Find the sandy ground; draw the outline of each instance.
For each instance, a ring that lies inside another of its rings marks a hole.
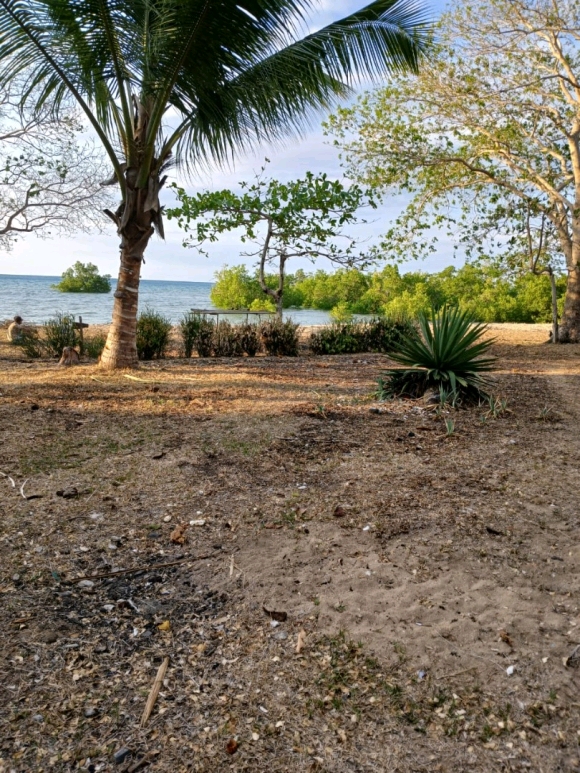
[[[165,360],[130,373],[106,374],[90,363],[70,371],[49,363],[16,361],[13,348],[0,345],[0,444],[2,557],[0,764],[1,771],[365,771],[579,771],[580,646],[578,508],[580,446],[577,398],[580,346],[546,346],[548,326],[492,326],[499,363],[495,393],[506,402],[494,412],[487,406],[438,415],[421,400],[376,404],[371,393],[387,358],[377,355],[284,359]],[[169,667],[149,721],[139,725],[158,668],[168,656]],[[447,438],[443,419],[453,420],[454,432]]]

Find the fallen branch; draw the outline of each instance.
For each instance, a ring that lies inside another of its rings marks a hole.
[[[167,656],[160,666],[146,703],[140,723],[141,727],[144,727],[150,716],[160,691],[161,686],[169,664],[169,657]]]
[[[147,572],[177,565],[184,563],[198,561],[215,557],[221,551],[217,551],[212,553],[199,556],[192,556],[170,562],[154,564],[146,567],[141,566],[127,569],[116,570],[111,572],[94,575],[86,575],[76,578],[68,580],[72,584],[85,580],[89,580],[104,579],[120,575],[141,572]]]

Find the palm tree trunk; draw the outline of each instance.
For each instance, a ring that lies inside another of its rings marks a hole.
[[[140,271],[145,250],[150,239],[154,232],[152,222],[155,215],[151,208],[145,209],[148,205],[146,189],[129,189],[127,199],[115,215],[109,214],[116,220],[121,241],[120,267],[114,303],[112,322],[101,358],[101,367],[109,370],[136,367],[138,361],[136,343],[136,333]]]

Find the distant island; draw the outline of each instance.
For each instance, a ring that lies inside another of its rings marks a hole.
[[[74,266],[63,272],[61,280],[59,283],[51,285],[52,288],[64,293],[109,293],[111,290],[111,275],[100,275],[98,268],[95,264],[77,261]]]

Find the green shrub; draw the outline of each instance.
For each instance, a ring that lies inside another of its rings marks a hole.
[[[195,342],[195,348],[199,357],[210,357],[213,351],[214,335],[216,324],[214,321],[205,317],[201,317],[199,326],[197,332],[197,336]]]
[[[215,326],[212,344],[213,355],[217,357],[234,357],[243,355],[243,350],[241,346],[237,327],[225,320],[220,322]]]
[[[203,318],[198,314],[191,312],[187,312],[181,320],[179,326],[184,356],[188,358],[192,356],[193,352],[196,348],[200,328]]]
[[[98,359],[103,351],[106,341],[106,335],[98,334],[84,340],[84,353],[91,359]]]
[[[142,360],[150,360],[154,358],[163,358],[168,347],[171,329],[171,324],[169,320],[162,315],[150,309],[147,309],[139,315],[137,322],[137,332],[136,341],[138,357]]]
[[[438,391],[442,387],[467,401],[476,401],[486,394],[489,384],[484,374],[494,370],[495,358],[482,356],[487,352],[493,340],[481,340],[487,329],[484,324],[474,323],[468,314],[457,309],[445,307],[437,313],[433,312],[431,320],[424,314],[419,315],[420,336],[416,333],[404,336],[390,353],[391,359],[407,367],[403,369],[389,369],[379,381],[379,397],[389,398],[399,395],[418,397],[430,388]]]
[[[247,354],[248,356],[253,357],[260,351],[260,338],[258,325],[254,323],[246,323],[240,324],[237,328],[239,339],[239,344],[243,352]]]
[[[416,328],[412,323],[403,319],[399,320],[380,317],[367,322],[336,322],[313,333],[310,339],[310,347],[313,353],[319,355],[345,354],[367,352],[389,352],[406,335],[412,335]]]
[[[311,334],[310,341],[310,348],[313,353],[317,355],[324,355],[347,354],[360,352],[365,350],[364,337],[362,334],[362,327],[359,323],[347,322],[336,322],[319,330]]]
[[[50,319],[43,324],[43,334],[42,344],[51,356],[61,357],[63,348],[68,347],[76,347],[79,342],[79,337],[78,332],[75,327],[75,320],[73,315],[56,312],[54,317]]]
[[[388,353],[408,336],[414,336],[416,333],[416,326],[412,321],[403,317],[398,318],[388,317],[377,317],[364,324],[365,351],[384,353]]]
[[[277,317],[263,322],[259,326],[260,339],[267,354],[275,356],[297,356],[299,340],[298,331],[300,326],[290,320],[284,321]]]
[[[26,355],[31,358],[38,358],[42,356],[45,348],[37,330],[32,328],[26,328],[20,335],[18,339],[13,342],[13,344],[21,348]]]

